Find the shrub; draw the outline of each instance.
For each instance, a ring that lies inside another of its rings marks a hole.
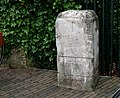
[[[58,14],[59,13],[65,10],[72,9],[80,9],[81,7],[80,5],[76,3],[72,0],[62,1],[64,0],[0,0],[0,31],[4,33],[3,34],[5,39],[6,47],[5,54],[7,57],[10,52],[11,48],[22,48],[25,52],[29,58],[33,62],[33,66],[35,67],[52,69],[56,69],[56,52],[55,33],[55,28],[54,26],[56,18]]]

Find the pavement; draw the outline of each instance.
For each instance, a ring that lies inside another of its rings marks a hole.
[[[96,87],[94,91],[89,92],[85,91],[74,90],[65,88],[61,88],[57,87],[57,72],[54,70],[39,69],[31,68],[24,68],[12,69],[4,67],[1,67],[0,70],[0,98],[111,98],[111,97],[116,90],[120,88],[120,78],[116,77],[106,77],[101,76]]]

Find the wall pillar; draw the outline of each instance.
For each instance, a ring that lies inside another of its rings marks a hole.
[[[59,14],[56,20],[56,25],[55,23],[56,29],[56,36],[57,56],[57,66],[58,72],[57,76],[58,80],[58,86],[63,87],[75,89],[80,90],[91,90],[94,88],[98,78],[98,74],[99,56],[99,44],[98,33],[99,35],[98,28],[98,19],[94,11],[90,10],[80,10],[82,11],[74,10],[69,10]]]

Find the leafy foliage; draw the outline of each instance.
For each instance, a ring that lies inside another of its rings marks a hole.
[[[46,68],[51,69],[56,69],[56,54],[55,35],[55,28],[54,26],[57,15],[62,11],[70,9],[80,9],[81,7],[80,5],[76,3],[72,0],[66,0],[68,1],[60,0],[0,0],[0,31],[3,32],[4,37],[6,45],[6,50],[5,52],[7,56],[10,52],[10,49],[13,48],[23,48],[28,57],[32,60],[34,67]]]

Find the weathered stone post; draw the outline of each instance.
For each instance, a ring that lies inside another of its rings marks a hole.
[[[63,12],[58,15],[55,26],[56,26],[56,37],[57,55],[57,66],[58,72],[57,76],[58,80],[58,86],[81,90],[92,90],[96,83],[98,78],[98,70],[99,60],[99,56],[98,33],[99,35],[98,28],[98,19],[94,11],[90,10],[80,10],[82,11],[74,10],[70,10]]]

